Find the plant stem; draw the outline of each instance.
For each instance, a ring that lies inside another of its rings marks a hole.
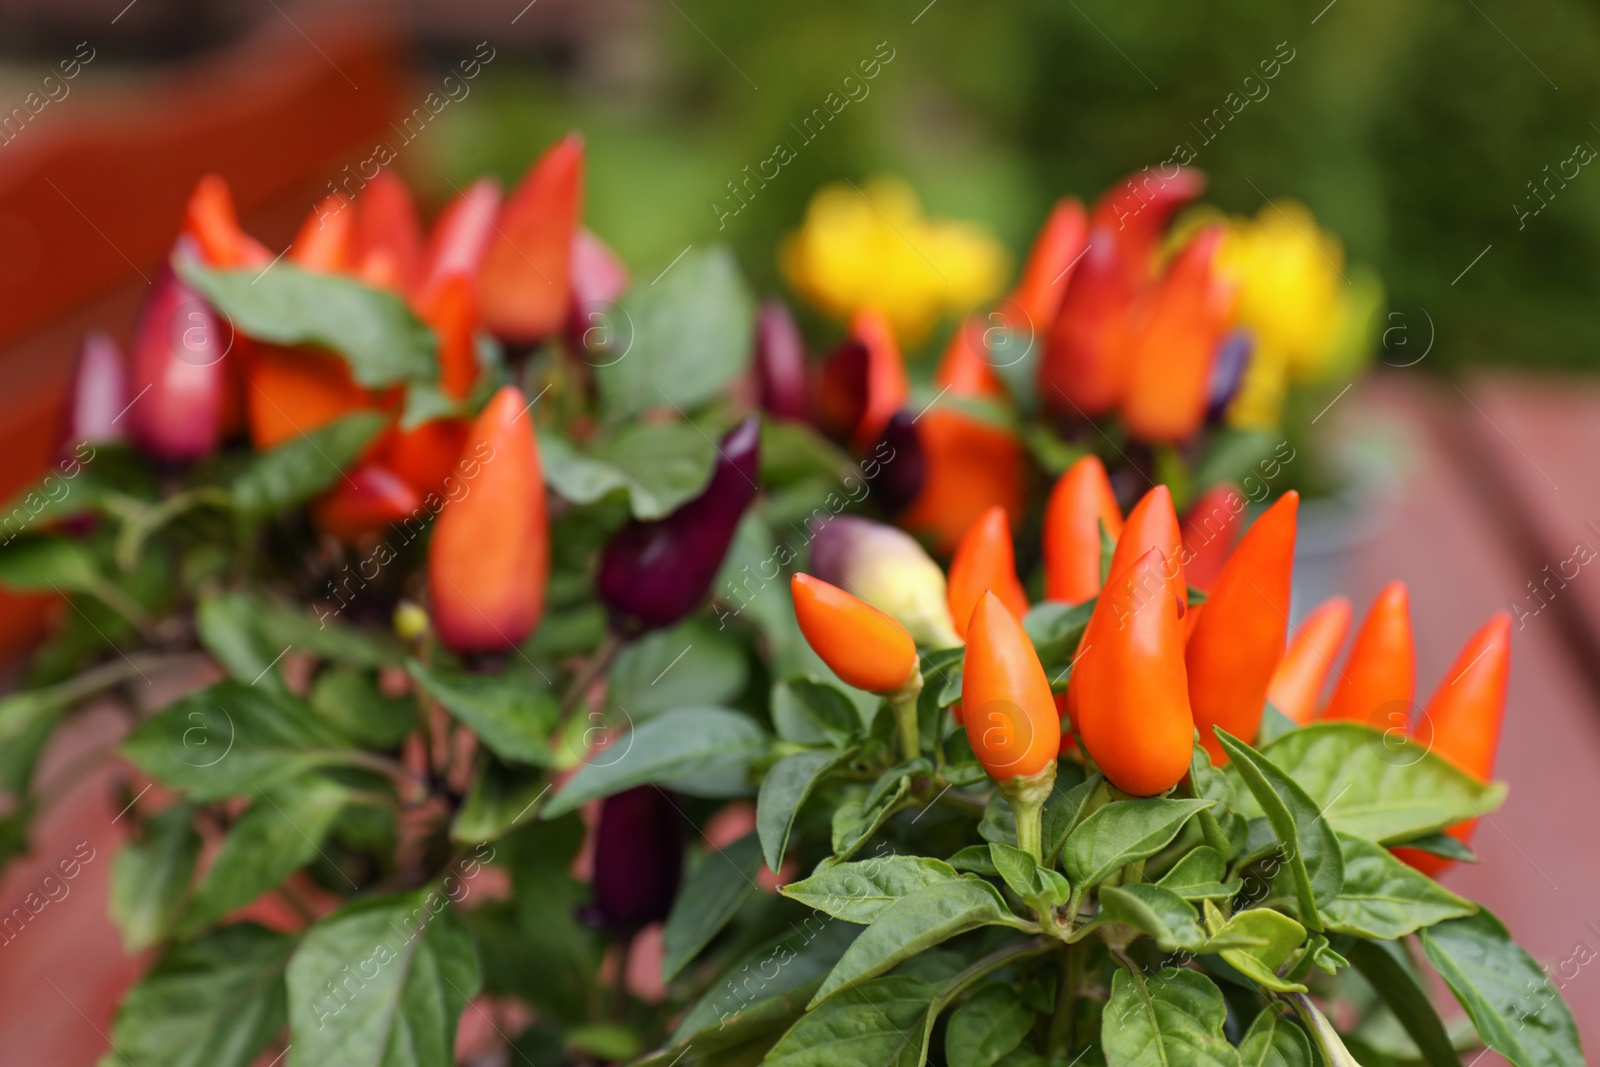
[[[1054,1055],[1059,1051],[1069,1051],[1070,1032],[1074,1004],[1076,997],[1076,976],[1077,952],[1064,944],[1058,954],[1058,986],[1055,1010],[1051,1019],[1045,1051],[1047,1055]]]
[[[1053,791],[1056,774],[1056,762],[1052,759],[1044,769],[1031,776],[1017,776],[998,783],[997,787],[1010,804],[1015,818],[1018,848],[1028,853],[1036,863],[1042,863],[1042,815],[1043,807]]]
[[[925,683],[919,666],[903,686],[887,696],[897,723],[905,759],[909,761],[917,758],[921,754],[918,715],[918,699]]]
[[[1305,993],[1284,994],[1300,1016],[1311,1036],[1313,1044],[1321,1054],[1324,1063],[1331,1067],[1362,1067],[1344,1045],[1339,1035],[1329,1021]]]
[[[564,721],[573,710],[581,703],[596,680],[607,670],[625,642],[623,638],[614,631],[608,630],[605,637],[587,662],[574,678],[558,707],[558,721]]]

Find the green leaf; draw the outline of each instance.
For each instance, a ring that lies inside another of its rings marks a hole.
[[[607,701],[626,710],[637,720],[651,714],[693,704],[718,704],[735,700],[745,688],[748,677],[747,653],[735,642],[705,619],[696,618],[673,628],[651,632],[624,646],[608,673]]]
[[[1208,940],[1200,925],[1198,913],[1193,906],[1176,893],[1157,885],[1140,883],[1118,887],[1106,886],[1099,889],[1097,894],[1103,914],[1114,921],[1131,926],[1151,936],[1163,951],[1197,948]]]
[[[172,934],[192,878],[202,843],[192,824],[193,808],[180,802],[144,823],[142,838],[124,846],[115,857],[111,872],[108,911],[122,934],[123,942],[129,953],[135,953],[167,939]]]
[[[575,504],[590,504],[615,492],[626,491],[632,517],[643,520],[660,519],[698,495],[706,487],[717,455],[714,441],[690,423],[632,423],[599,441],[586,455],[565,439],[550,433],[539,435],[540,458],[551,490]]]
[[[756,887],[755,880],[761,865],[761,848],[755,834],[749,834],[722,849],[711,848],[689,874],[674,904],[664,928],[662,980],[669,983],[730,920]]]
[[[1259,1013],[1239,1046],[1241,1067],[1316,1067],[1308,1037],[1298,1025],[1282,1013],[1274,1003]]]
[[[1147,799],[1112,802],[1098,809],[1081,822],[1068,837],[1062,849],[1063,865],[1074,888],[1083,889],[1096,885],[1125,864],[1149,857],[1167,846],[1195,813],[1210,807],[1212,801],[1189,799]]]
[[[253,270],[211,270],[187,255],[175,259],[176,271],[240,332],[253,339],[283,345],[314,345],[334,351],[348,363],[354,380],[367,387],[381,387],[413,378],[431,380],[437,376],[437,341],[432,331],[413,315],[399,296],[340,275],[306,271],[283,261],[260,273]]]
[[[407,696],[392,697],[384,696],[372,675],[364,671],[336,667],[320,673],[313,684],[309,699],[310,706],[323,720],[357,743],[381,749],[393,748],[418,727],[415,702]]]
[[[776,683],[773,692],[773,715],[775,725],[786,739],[806,743],[830,742],[839,745],[861,735],[866,728],[854,704],[845,693],[832,685],[805,676],[794,676]]]
[[[1075,827],[1091,797],[1104,781],[1103,777],[1097,772],[1081,782],[1070,784],[1069,772],[1064,766],[1059,768],[1052,794],[1045,804],[1042,817],[1042,857],[1045,865],[1052,865],[1071,830]]]
[[[284,603],[264,597],[251,596],[252,610],[256,613],[261,632],[271,647],[281,649],[287,646],[347,665],[374,669],[401,663],[405,655],[397,641],[379,631],[365,630],[338,622],[330,613],[325,612],[318,618],[311,617],[302,606]]]
[[[927,887],[959,879],[957,871],[946,862],[921,856],[891,855],[860,861],[834,864],[821,870],[804,880],[790,883],[781,889],[782,894],[818,911],[852,923],[871,924],[886,908]]]
[[[751,762],[766,753],[767,737],[754,721],[740,712],[718,707],[675,708],[636,726],[580,768],[545,807],[543,818],[553,818],[593,800],[642,784],[671,783],[675,789],[695,795],[728,795],[732,782],[743,782]]]
[[[489,756],[475,775],[467,794],[451,825],[450,836],[453,842],[472,844],[493,841],[527,822],[533,813],[535,802],[548,791],[548,783],[543,775],[521,767],[510,766]]]
[[[1527,952],[1511,940],[1505,928],[1495,916],[1484,909],[1474,916],[1446,921],[1421,932],[1424,953],[1449,986],[1486,1044],[1516,1067],[1553,1067],[1584,1062],[1578,1033],[1571,1011],[1551,984],[1545,971]]]
[[[201,643],[235,680],[248,685],[260,684],[282,692],[287,692],[281,675],[271,669],[280,652],[287,649],[271,649],[260,631],[258,619],[253,610],[257,599],[243,594],[224,593],[200,599],[195,609],[195,633]]]
[[[59,537],[38,537],[31,536],[17,539],[0,546],[0,585],[19,592],[93,592],[104,585],[106,580],[101,573],[88,546],[80,541]]]
[[[1411,839],[1403,842],[1404,847],[1424,852],[1457,862],[1472,863],[1478,862],[1477,856],[1466,844],[1446,833],[1434,833]]]
[[[990,925],[1007,925],[1022,929],[1029,925],[1011,913],[994,887],[975,876],[960,876],[956,880],[941,882],[913,892],[883,909],[839,961],[811,1002],[815,1006],[843,988],[880,975],[901,962],[959,934]]]
[[[617,421],[662,404],[689,410],[719,394],[747,363],[754,318],[753,303],[729,249],[719,246],[706,250],[690,250],[651,284],[635,286],[619,304],[620,317],[633,326],[632,342],[614,362],[596,368],[595,375],[607,417]]]
[[[1009,888],[1024,900],[1034,892],[1037,865],[1029,854],[1014,846],[1003,842],[991,842],[990,847],[991,860],[996,870]]]
[[[804,751],[785,756],[768,771],[761,785],[757,802],[757,829],[767,864],[775,873],[781,865],[795,818],[816,785],[833,770],[853,757],[854,749],[842,752],[824,751]]]
[[[1284,850],[1296,888],[1302,922],[1314,931],[1323,929],[1317,909],[1330,903],[1339,893],[1344,883],[1344,860],[1332,825],[1304,789],[1259,752],[1219,727],[1214,733],[1232,760],[1232,765],[1263,810]]]
[[[350,1067],[453,1067],[457,1019],[480,985],[480,967],[471,936],[440,890],[426,889],[404,894],[360,900],[344,907],[308,930],[289,963],[287,973],[292,1048],[288,1067],[321,1067],[336,1063]]]
[[[1216,944],[1207,948],[1219,948],[1223,959],[1263,987],[1280,992],[1304,992],[1306,986],[1279,978],[1277,972],[1306,938],[1306,927],[1282,913],[1268,908],[1254,908],[1234,914],[1215,935]],[[1230,937],[1254,940],[1261,943],[1248,947],[1220,948],[1220,944]]]
[[[1503,785],[1481,783],[1411,740],[1373,730],[1361,724],[1337,722],[1311,724],[1264,746],[1260,753],[1303,789],[1336,830],[1386,845],[1433,832],[1494,810],[1505,799]],[[1246,805],[1240,805],[1243,815],[1257,814]]]
[[[1239,879],[1225,884],[1219,880],[1226,874],[1227,862],[1216,849],[1201,845],[1186,853],[1157,883],[1186,900],[1219,899],[1230,899],[1239,892],[1243,883]]]
[[[832,843],[835,855],[840,860],[847,859],[875,835],[900,808],[909,794],[913,775],[932,769],[925,757],[892,768],[883,774],[863,799],[845,801],[835,809],[831,829]]]
[[[237,923],[169,950],[122,999],[109,1041],[119,1054],[110,1061],[169,1067],[248,1067],[283,1026],[287,1013],[284,972],[296,940],[252,923]]]
[[[1228,1012],[1221,992],[1207,976],[1192,970],[1173,968],[1142,978],[1147,996],[1142,995],[1137,980],[1120,967],[1113,976],[1111,997],[1103,1012],[1101,1033],[1107,1064],[1117,1067],[1240,1067],[1239,1054],[1221,1032]]]
[[[546,767],[553,759],[548,740],[558,718],[556,702],[545,689],[530,686],[526,681],[511,675],[456,672],[428,667],[416,660],[408,660],[405,666],[417,684],[435,699],[451,716],[472,729],[489,749],[505,760]]]
[[[205,878],[194,891],[178,931],[186,937],[200,931],[273,888],[318,856],[324,839],[340,814],[347,791],[327,778],[313,775],[259,794],[257,799],[230,829]]]
[[[1008,984],[992,983],[981,988],[951,1015],[945,1038],[945,1053],[952,1067],[990,1067],[1021,1043],[1034,1022],[1035,1012],[1021,1000]]]
[[[1475,913],[1476,906],[1443,888],[1430,878],[1394,857],[1387,849],[1355,837],[1341,834],[1339,839],[1345,856],[1345,883],[1340,895],[1321,910],[1330,930],[1373,939],[1397,939],[1426,926]]]
[[[331,487],[386,425],[385,417],[375,412],[357,412],[324,424],[256,455],[231,484],[236,511],[249,518],[263,519],[297,507]]]
[[[1047,601],[1036,605],[1028,611],[1023,620],[1023,626],[1049,675],[1053,686],[1063,680],[1058,676],[1075,655],[1095,603],[1092,599],[1084,603],[1075,605]]]
[[[764,1067],[920,1067],[923,1049],[917,1039],[936,991],[933,985],[913,978],[894,976],[874,980],[853,986],[800,1018],[761,1061]]]
[[[267,788],[321,764],[338,763],[348,751],[341,738],[296,698],[227,680],[183,698],[136,728],[123,745],[123,753],[151,776],[199,801],[210,801]]]
[[[1460,1060],[1427,992],[1423,987],[1401,945],[1354,939],[1347,949],[1350,961],[1360,972],[1412,1039],[1428,1067],[1459,1067]]]

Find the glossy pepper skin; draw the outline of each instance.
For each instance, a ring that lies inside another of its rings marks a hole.
[[[542,614],[549,563],[549,543],[544,482],[532,419],[521,391],[508,385],[497,392],[474,422],[461,462],[475,465],[463,474],[471,478],[471,491],[441,509],[429,546],[429,585],[434,626],[443,644],[460,655],[508,652],[532,634]]]
[[[806,362],[803,338],[788,308],[780,299],[772,298],[763,302],[758,312],[755,336],[755,363],[758,394],[762,409],[779,418],[798,421],[807,419],[809,413],[806,398]]]
[[[58,453],[81,443],[115,442],[125,438],[126,421],[122,419],[128,404],[128,367],[115,340],[102,331],[90,331],[82,340],[65,403],[57,439]]]
[[[890,418],[882,436],[862,464],[863,472],[872,480],[873,490],[884,513],[890,515],[900,514],[918,497],[927,479],[927,462],[916,414],[908,409],[903,409]]]
[[[1267,700],[1279,711],[1298,725],[1306,725],[1315,717],[1323,689],[1347,634],[1352,616],[1352,605],[1345,597],[1334,597],[1323,603],[1308,615],[1296,631],[1269,685]]]
[[[671,626],[702,604],[722,563],[742,515],[757,493],[756,481],[759,467],[759,417],[749,416],[720,441],[719,457],[708,485],[701,494],[658,521],[633,520],[616,533],[602,550],[596,587],[615,627],[626,635]]]
[[[1084,249],[1087,237],[1087,217],[1082,203],[1074,197],[1057,202],[1037,235],[1017,284],[1009,299],[1007,312],[1014,310],[1021,320],[1007,324],[1042,346],[1056,317],[1078,258]]]
[[[1021,518],[1026,497],[1027,465],[1023,445],[1013,432],[983,422],[940,400],[917,416],[915,426],[923,449],[924,467],[923,487],[897,522],[930,542],[938,553],[951,553],[967,530],[989,509],[998,505],[1014,523]],[[1006,392],[987,361],[983,329],[980,320],[967,320],[952,337],[934,381],[950,397],[1004,397]]]
[[[1510,665],[1511,617],[1504,612],[1496,614],[1466,643],[1413,726],[1413,734],[1430,747],[1432,752],[1479,781],[1490,781],[1501,736]],[[1451,861],[1413,849],[1396,849],[1396,855],[1433,877],[1452,866]],[[1452,825],[1445,832],[1463,843],[1470,842],[1476,823],[1475,819]]]
[[[144,453],[164,460],[189,462],[213,453],[221,439],[227,384],[227,338],[210,307],[178,278],[169,264],[157,275],[135,328],[128,385],[129,395],[136,398],[125,414],[130,440]]]
[[[1383,587],[1356,635],[1349,656],[1336,679],[1334,691],[1322,715],[1323,719],[1368,722],[1380,728],[1393,721],[1409,722],[1415,693],[1415,664],[1407,586],[1398,580]]]
[[[964,657],[961,701],[968,739],[981,764],[996,782],[1033,777],[1053,766],[1060,744],[1060,724],[1047,677],[1032,644],[1015,616],[991,593],[984,594],[971,614]]]
[[[916,540],[897,528],[858,516],[838,515],[816,532],[810,548],[810,563],[815,579],[844,588],[903,625],[917,644],[935,648],[955,647],[961,643],[949,613],[946,576]]]
[[[1159,568],[1160,575],[1172,585],[1175,596],[1186,599],[1186,578],[1183,567],[1181,535],[1169,488],[1159,484],[1147,492],[1129,513],[1115,547],[1109,571],[1111,575],[1122,573],[1141,560],[1150,549],[1158,549],[1162,561]]]
[[[352,470],[311,508],[312,520],[317,528],[344,543],[353,545],[419,512],[424,514],[421,495],[391,470],[371,463],[366,463]]]
[[[1235,486],[1223,484],[1206,489],[1194,502],[1182,522],[1185,579],[1189,585],[1202,590],[1209,590],[1230,558],[1247,499]]]
[[[488,242],[477,281],[484,323],[498,338],[521,345],[532,344],[561,329],[569,310],[571,250],[581,211],[584,164],[583,139],[572,133],[546,151],[506,200]]]
[[[1111,784],[1135,796],[1152,796],[1169,790],[1187,774],[1193,745],[1194,720],[1190,709],[1181,620],[1184,607],[1160,573],[1164,559],[1154,548],[1123,571],[1114,573],[1096,601],[1069,683],[1069,702],[1082,743]]]
[[[603,800],[594,841],[592,884],[595,911],[602,927],[617,936],[628,936],[653,923],[663,921],[670,913],[680,888],[684,848],[683,820],[669,794],[654,785],[636,787]]]
[[[1096,595],[1101,588],[1101,525],[1115,543],[1123,531],[1123,518],[1103,464],[1097,456],[1087,454],[1076,461],[1057,479],[1046,504],[1043,532],[1043,547],[1046,600],[1075,604],[1080,603]]]
[[[947,593],[951,617],[959,634],[965,639],[972,612],[985,593],[993,593],[1013,616],[1020,620],[1029,611],[1028,597],[1016,575],[1014,552],[1009,523],[1003,508],[996,506],[987,510],[969,529],[957,547],[950,567]]]
[[[904,626],[887,614],[831,584],[805,574],[795,574],[790,581],[798,625],[807,642],[828,667],[847,684],[867,692],[890,694],[904,687],[918,671],[917,647]]]
[[[1298,494],[1291,490],[1258,518],[1245,535],[1219,574],[1189,639],[1185,655],[1191,712],[1202,743],[1215,765],[1223,765],[1228,759],[1213,730],[1218,726],[1253,745],[1260,724],[1271,679],[1283,656],[1287,631],[1297,523]]]

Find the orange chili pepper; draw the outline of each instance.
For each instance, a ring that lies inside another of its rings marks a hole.
[[[239,224],[230,189],[225,180],[218,175],[208,174],[199,180],[186,206],[182,233],[195,241],[205,262],[214,267],[233,268],[264,264],[272,260],[272,253],[242,230]]]
[[[1115,573],[1098,597],[1069,682],[1069,703],[1081,741],[1107,779],[1124,792],[1139,796],[1155,795],[1171,788],[1187,774],[1193,746],[1194,720],[1190,709],[1181,622],[1183,606],[1163,573],[1165,562],[1159,549],[1151,549],[1126,569]]]
[[[797,622],[809,645],[830,669],[848,685],[870,692],[888,695],[902,688],[915,674],[919,665],[916,647],[905,627],[893,618],[837,587],[805,574],[796,574],[790,579]]]
[[[1375,717],[1406,723],[1410,722],[1415,683],[1415,664],[1407,588],[1403,582],[1395,581],[1385,586],[1379,594],[1357,634],[1322,718],[1330,720],[1355,720],[1381,725]]]
[[[448,418],[431,420],[407,431],[394,425],[371,451],[371,460],[394,473],[421,496],[444,493],[448,497],[446,481],[456,470],[471,431],[471,421],[467,419]]]
[[[941,402],[935,402],[916,419],[915,430],[923,452],[924,476],[918,494],[896,520],[899,525],[927,539],[939,553],[950,553],[968,530],[990,507],[1000,506],[1013,523],[1021,517],[1026,496],[1026,459],[1022,444],[1013,433],[978,420]],[[981,320],[968,320],[954,333],[934,381],[954,397],[1004,397],[1006,392],[986,360]]]
[[[1016,287],[1008,302],[1008,308],[1021,316],[1021,321],[1010,323],[1011,327],[1042,344],[1054,321],[1071,279],[1071,272],[1084,248],[1086,239],[1087,219],[1083,204],[1074,197],[1058,201],[1038,233]]]
[[[1014,551],[1008,519],[1003,508],[996,506],[988,509],[969,529],[956,549],[949,571],[947,598],[952,618],[958,634],[964,639],[973,609],[986,592],[992,592],[1015,617],[1020,619],[1027,613],[1029,606],[1027,595],[1016,575]]]
[[[1247,499],[1237,488],[1229,484],[1221,484],[1204,491],[1192,505],[1182,524],[1184,570],[1186,582],[1195,589],[1208,590],[1220,575],[1232,552]]]
[[[493,178],[482,178],[475,182],[448,204],[437,219],[430,234],[416,287],[411,295],[418,306],[428,306],[437,288],[450,278],[461,274],[476,280],[490,238],[494,236],[494,227],[501,201],[501,188]]]
[[[1348,631],[1352,615],[1352,604],[1344,597],[1333,597],[1318,606],[1301,624],[1274,674],[1267,693],[1267,700],[1279,711],[1298,725],[1305,725],[1314,718],[1328,676]]]
[[[388,171],[381,171],[361,191],[356,204],[356,217],[353,235],[353,260],[357,274],[369,284],[403,293],[409,292],[416,283],[423,257],[423,236],[415,203],[405,183]]]
[[[875,309],[863,308],[852,317],[849,332],[854,339],[864,346],[867,356],[866,400],[864,409],[853,435],[852,443],[858,451],[866,451],[878,440],[890,419],[909,399],[909,386],[899,345],[888,319]]]
[[[321,273],[338,273],[350,271],[354,266],[354,247],[356,212],[342,196],[329,196],[318,203],[302,224],[289,250],[288,259],[304,270]]]
[[[484,255],[478,281],[484,323],[494,335],[519,344],[532,344],[562,328],[569,310],[571,248],[581,212],[585,146],[580,136],[571,133],[545,152],[506,200]]]
[[[314,524],[320,530],[347,544],[353,544],[421,511],[423,502],[419,493],[392,471],[368,462],[356,468],[343,477],[326,496],[313,505],[311,513]]]
[[[245,396],[252,439],[256,450],[266,450],[372,403],[372,395],[352,379],[348,365],[341,358],[307,348],[292,348],[262,344],[256,350],[248,368],[248,389]]]
[[[1087,455],[1075,461],[1057,481],[1047,501],[1044,518],[1042,550],[1044,559],[1046,600],[1077,604],[1097,595],[1101,585],[1101,525],[1115,542],[1123,531],[1123,519],[1103,464],[1097,456]]]
[[[1181,536],[1169,489],[1164,485],[1157,485],[1147,492],[1129,513],[1115,547],[1109,571],[1113,576],[1129,569],[1151,549],[1159,550],[1162,558],[1160,573],[1173,587],[1174,595],[1186,602],[1186,578],[1183,566]]]
[[[429,584],[434,624],[442,642],[456,653],[497,653],[516,647],[534,631],[542,614],[549,563],[549,545],[544,482],[533,424],[522,392],[513,386],[501,387],[474,422],[461,462],[471,490],[441,509],[429,546]]]
[[[1205,609],[1188,640],[1185,656],[1191,712],[1203,745],[1216,766],[1228,761],[1213,728],[1220,727],[1252,744],[1258,732],[1270,682],[1284,652],[1290,602],[1299,496],[1291,490],[1256,520],[1226,563],[1205,603]]]
[[[435,287],[419,309],[419,315],[437,334],[439,341],[438,355],[440,368],[439,387],[449,397],[462,400],[469,394],[479,375],[476,331],[479,320],[475,287],[471,279],[464,275],[455,275],[445,279]]]
[[[1053,767],[1060,743],[1060,724],[1047,677],[1032,644],[1016,618],[993,593],[985,593],[971,614],[965,653],[961,695],[969,744],[991,778],[1002,784],[1016,778],[1031,778]]]

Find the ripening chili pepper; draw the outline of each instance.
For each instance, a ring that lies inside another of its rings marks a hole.
[[[1070,282],[1071,273],[1086,243],[1087,219],[1082,203],[1074,197],[1057,202],[1035,239],[1016,287],[1007,302],[1021,317],[1022,321],[1009,323],[1010,327],[1042,342],[1049,332]]]
[[[817,530],[810,547],[810,567],[816,579],[846,589],[903,625],[917,644],[935,648],[955,647],[961,643],[948,608],[947,583],[944,573],[916,540],[895,527],[848,514],[832,517]]]
[[[1014,552],[1009,523],[1003,508],[996,506],[989,509],[971,526],[957,547],[950,565],[947,594],[951,615],[958,633],[965,639],[972,611],[985,593],[993,593],[1019,621],[1027,613],[1029,606],[1027,595],[1016,575]]]
[[[200,178],[186,206],[182,233],[194,241],[203,260],[212,267],[233,268],[265,264],[273,258],[272,253],[240,228],[229,186],[220,176],[212,174]]]
[[[860,464],[864,478],[872,484],[872,492],[884,514],[895,515],[905,510],[917,497],[926,482],[927,461],[918,427],[916,414],[908,409],[902,409],[893,415],[886,426],[883,435]]]
[[[372,394],[355,382],[346,363],[340,357],[310,348],[292,348],[266,344],[258,345],[248,367],[246,401],[252,440],[257,450],[267,450],[356,410],[371,406]]]
[[[415,202],[403,181],[385,169],[367,183],[356,202],[352,257],[355,273],[368,284],[402,293],[411,292],[421,269],[423,254],[423,235]]]
[[[1511,619],[1508,613],[1497,613],[1469,639],[1413,726],[1413,732],[1432,752],[1482,783],[1491,780],[1502,728],[1510,664]],[[1453,864],[1449,860],[1413,849],[1395,849],[1396,855],[1434,878]],[[1477,820],[1472,818],[1447,828],[1445,832],[1465,844],[1470,842]]]
[[[905,687],[918,672],[917,648],[906,628],[891,616],[835,586],[807,574],[795,574],[790,581],[797,622],[804,637],[821,660],[848,685],[871,693],[892,694]]]
[[[581,209],[585,146],[579,136],[571,133],[546,151],[507,198],[498,217],[477,277],[484,324],[497,337],[517,345],[531,345],[562,328],[569,311],[571,251]]]
[[[1205,174],[1197,169],[1180,167],[1172,177],[1142,171],[1130,175],[1121,182],[1108,188],[1093,207],[1092,218],[1096,224],[1104,225],[1114,235],[1128,280],[1133,285],[1143,284],[1151,275],[1154,261],[1170,221],[1178,210],[1201,195],[1206,187]]]
[[[1195,723],[1190,709],[1181,620],[1184,606],[1163,575],[1164,560],[1159,550],[1151,549],[1127,568],[1114,574],[1098,597],[1069,681],[1069,702],[1082,743],[1106,777],[1122,791],[1138,796],[1152,796],[1170,789],[1188,773]]]
[[[126,437],[125,424],[121,419],[128,405],[128,367],[115,340],[103,331],[90,331],[82,340],[65,401],[57,442],[57,451],[68,449],[77,444],[121,441]]]
[[[1157,485],[1147,492],[1129,513],[1117,540],[1108,574],[1118,574],[1130,568],[1152,549],[1158,550],[1162,559],[1160,573],[1172,586],[1175,597],[1186,600],[1186,576],[1183,568],[1181,535],[1169,488],[1164,485]]]
[[[1211,365],[1233,304],[1233,288],[1214,271],[1214,262],[1225,232],[1219,225],[1203,229],[1180,251],[1150,294],[1148,302],[1129,334],[1126,352],[1127,375],[1119,409],[1130,433],[1142,441],[1177,442],[1191,438],[1204,420],[1209,396]]]
[[[291,244],[288,256],[290,261],[305,270],[320,273],[344,273],[354,269],[356,212],[343,196],[328,196],[315,206],[300,228]]]
[[[1065,416],[1091,419],[1098,418],[1114,409],[1122,397],[1126,368],[1124,356],[1130,302],[1134,299],[1112,228],[1098,222],[1090,228],[1087,245],[1074,271],[1046,339],[1040,371],[1040,391],[1045,405]]]
[[[438,338],[439,388],[446,395],[457,400],[466,398],[478,378],[479,368],[476,330],[479,321],[475,288],[471,279],[463,275],[456,275],[446,279],[433,289],[426,301],[418,309],[419,315],[434,331]]]
[[[549,563],[549,545],[544,482],[532,419],[521,391],[511,385],[500,388],[474,422],[462,456],[463,476],[471,480],[471,491],[441,508],[429,546],[429,582],[433,620],[442,643],[459,654],[507,652],[533,633],[542,614]]]
[[[653,521],[633,520],[612,536],[601,553],[596,586],[615,627],[626,635],[669,626],[681,620],[703,602],[721,566],[743,513],[756,495],[759,464],[760,420],[752,415],[731,430],[720,442],[718,460],[705,490],[667,516]]]
[[[658,786],[646,784],[611,796],[602,801],[594,842],[592,881],[594,908],[599,924],[615,936],[626,937],[653,923],[667,919],[680,888],[684,847],[684,819],[669,795]]]
[[[892,415],[903,406],[909,397],[909,386],[898,341],[887,318],[875,309],[865,308],[851,316],[850,335],[862,345],[866,353],[866,381],[865,402],[860,419],[852,433],[852,443],[858,451],[864,451],[879,439]]]
[[[623,263],[601,238],[585,227],[579,226],[573,236],[569,274],[570,284],[569,310],[566,327],[567,344],[574,352],[607,353],[614,349],[616,328],[610,317],[611,307],[627,292],[631,277]]]
[[[1031,778],[1053,767],[1060,743],[1060,723],[1047,677],[1032,644],[1016,618],[993,593],[985,593],[972,612],[963,663],[962,698],[968,739],[983,768],[999,784],[1018,777]]]
[[[1394,581],[1383,587],[1353,641],[1351,651],[1336,680],[1332,695],[1322,714],[1322,719],[1366,721],[1381,728],[1384,722],[1409,723],[1411,716],[1415,682],[1414,648],[1409,613],[1408,591],[1404,582]]]
[[[1021,518],[1026,496],[1027,463],[1023,445],[1014,433],[975,418],[940,400],[931,404],[915,419],[925,464],[922,491],[898,519],[899,524],[928,540],[939,553],[950,553],[973,523],[991,507],[1000,506],[1014,523]],[[1005,390],[987,361],[981,320],[967,320],[952,337],[934,382],[951,397],[1005,397]]]
[[[348,472],[328,493],[312,506],[311,515],[316,528],[346,544],[354,544],[422,511],[422,496],[393,471],[372,463],[365,463]]]
[[[1209,488],[1198,497],[1182,521],[1184,572],[1187,585],[1208,591],[1230,558],[1247,500],[1236,487],[1225,483]]]
[[[1087,455],[1075,461],[1057,481],[1050,494],[1045,509],[1042,547],[1044,560],[1046,600],[1077,604],[1096,596],[1101,586],[1101,526],[1115,543],[1123,530],[1123,518],[1103,464],[1097,456]]]
[[[1309,614],[1298,627],[1274,675],[1266,697],[1276,709],[1298,725],[1308,724],[1315,716],[1327,678],[1347,634],[1352,615],[1352,604],[1344,597],[1335,597],[1326,601]]]
[[[413,299],[419,306],[426,306],[437,288],[449,278],[460,275],[476,279],[490,238],[494,235],[494,226],[501,202],[501,189],[493,178],[482,178],[475,182],[448,204],[435,222],[429,237]]]
[[[1287,635],[1299,495],[1291,490],[1257,519],[1247,531],[1218,576],[1189,639],[1185,655],[1190,708],[1203,745],[1216,766],[1228,760],[1213,730],[1219,727],[1253,745],[1259,726],[1273,675],[1283,656]]]
[[[806,362],[803,338],[786,304],[777,297],[763,302],[757,316],[754,352],[757,391],[762,409],[780,418],[797,421],[805,420],[809,414],[806,398]]]
[[[213,452],[221,440],[227,381],[227,341],[211,308],[178,278],[169,264],[157,275],[134,330],[128,388],[133,399],[125,415],[130,439],[143,452],[166,460],[193,461]]]
[[[407,431],[394,425],[370,451],[370,459],[395,474],[423,498],[432,493],[448,496],[454,491],[446,483],[452,474],[465,481],[459,469],[460,461],[471,431],[471,420],[459,418],[443,418],[427,421]]]

